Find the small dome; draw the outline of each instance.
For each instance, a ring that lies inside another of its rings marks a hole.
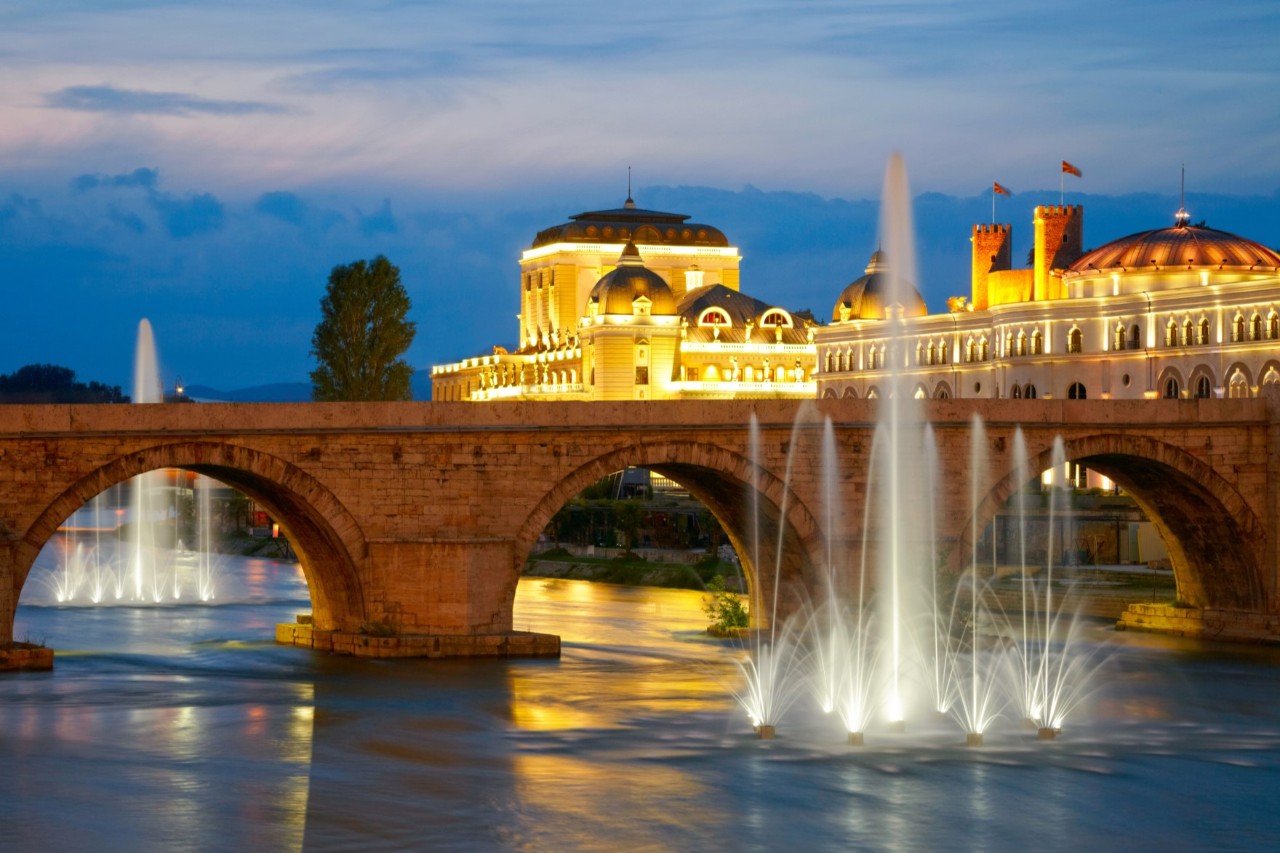
[[[1280,267],[1280,254],[1256,242],[1225,232],[1203,227],[1180,224],[1173,227],[1142,232],[1121,238],[1089,252],[1073,263],[1064,275],[1068,277],[1103,272],[1176,268],[1251,269],[1262,268],[1274,270]]]
[[[541,230],[534,238],[531,249],[562,242],[599,243],[623,243],[630,240],[649,245],[690,245],[714,247],[728,247],[729,241],[723,232],[710,225],[690,222],[687,215],[640,209],[629,195],[623,207],[608,210],[585,212],[569,217],[572,221]]]
[[[847,286],[841,293],[832,313],[832,322],[841,322],[846,319],[885,319],[889,302],[888,290],[890,283],[883,251],[877,250],[872,254],[864,275]],[[916,288],[912,286],[904,301],[904,317],[926,316],[927,306]]]
[[[599,279],[590,293],[589,302],[598,304],[598,314],[634,314],[634,300],[642,296],[646,297],[651,303],[649,310],[650,315],[673,315],[677,313],[677,303],[670,286],[656,273],[646,268],[633,242],[628,242],[621,255],[616,268]]]

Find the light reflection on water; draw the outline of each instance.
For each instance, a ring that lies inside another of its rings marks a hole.
[[[165,608],[69,608],[23,604],[18,627],[60,649],[55,674],[5,677],[0,704],[0,847],[72,848],[592,850],[741,849],[1109,849],[1137,838],[1136,847],[1254,849],[1280,845],[1280,816],[1265,804],[1280,785],[1280,721],[1273,702],[1280,659],[1272,650],[1215,648],[1143,635],[1114,635],[1121,649],[1082,722],[1047,745],[1013,726],[990,735],[986,749],[968,750],[955,727],[924,724],[904,737],[869,733],[866,749],[846,748],[838,724],[799,703],[773,742],[756,741],[725,688],[735,650],[705,636],[699,594],[538,579],[521,581],[515,626],[563,635],[561,661],[374,661],[327,657],[272,644],[272,626],[309,607],[295,565],[248,560],[227,574],[246,583],[235,604]]]

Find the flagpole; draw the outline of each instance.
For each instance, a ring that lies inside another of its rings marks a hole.
[[[1060,206],[1065,206],[1065,168],[1060,171]]]

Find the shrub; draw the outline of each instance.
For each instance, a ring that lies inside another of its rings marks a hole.
[[[707,585],[709,596],[704,598],[703,610],[712,621],[711,628],[722,631],[749,627],[749,613],[741,597],[735,593],[727,590],[723,576],[717,574]]]

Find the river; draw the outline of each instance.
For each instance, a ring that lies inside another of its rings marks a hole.
[[[15,637],[45,641],[58,651],[54,673],[6,675],[0,683],[0,845],[7,849],[234,850],[778,850],[1263,849],[1280,847],[1280,718],[1276,703],[1280,656],[1274,650],[1219,646],[1091,628],[1091,640],[1115,646],[1092,698],[1055,742],[1042,742],[1012,723],[989,734],[985,747],[970,750],[955,725],[927,725],[900,735],[870,732],[865,748],[845,747],[838,725],[801,701],[779,726],[777,740],[758,741],[728,691],[735,678],[734,645],[706,638],[699,593],[530,578],[520,582],[515,627],[562,635],[561,660],[379,661],[332,657],[273,644],[273,625],[309,608],[306,587],[296,564],[239,558],[222,565],[220,603],[210,605],[69,607],[54,604],[38,583],[29,583],[18,611]]]

